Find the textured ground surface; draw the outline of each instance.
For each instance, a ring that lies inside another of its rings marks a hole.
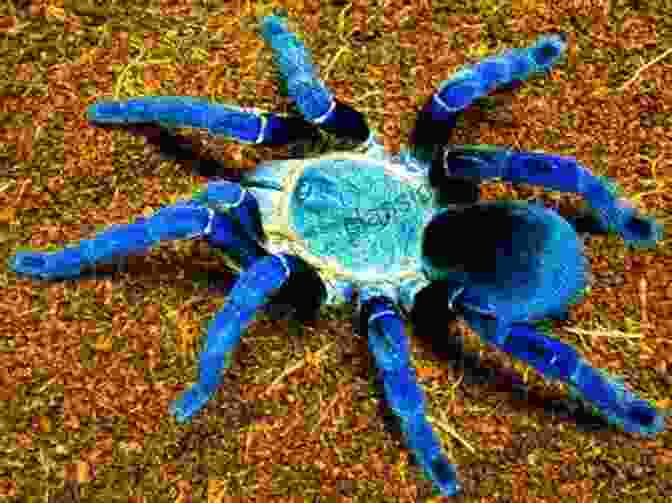
[[[259,320],[245,337],[221,392],[189,426],[177,427],[166,406],[196,373],[194,349],[203,326],[224,302],[224,294],[213,286],[231,283],[219,260],[200,242],[164,245],[145,256],[132,258],[122,272],[102,267],[94,278],[46,285],[18,278],[0,267],[0,486],[0,501],[34,502],[425,501],[431,491],[384,420],[364,338],[353,334],[347,310],[327,312],[315,325],[301,328],[286,321]],[[85,106],[100,97],[152,94],[185,94],[287,111],[271,77],[270,52],[248,27],[257,6],[250,2],[149,1],[150,8],[116,2],[13,1],[0,6],[0,262],[19,246],[62,245],[181,197],[207,179],[192,173],[196,163],[164,160],[136,134],[91,128],[82,117]],[[569,35],[569,56],[550,77],[533,81],[512,99],[468,115],[454,141],[497,144],[574,155],[597,173],[616,178],[642,209],[657,216],[672,231],[672,144],[663,132],[672,130],[672,26],[669,1],[442,1],[334,1],[293,1],[290,13],[322,71],[322,75],[341,98],[361,108],[392,150],[407,138],[417,106],[459,65],[508,46],[525,46],[540,33],[561,30]],[[565,388],[543,382],[534,372],[487,348],[459,325],[430,334],[440,343],[463,331],[468,352],[480,353],[480,370],[455,368],[423,339],[413,337],[414,356],[446,448],[459,467],[466,491],[455,502],[665,501],[672,492],[672,435],[645,440],[610,430],[592,431],[586,415],[563,401]],[[555,331],[578,346],[593,363],[625,376],[627,383],[662,406],[672,406],[672,241],[645,252],[628,251],[617,238],[593,237],[586,242],[595,277],[592,292]],[[198,133],[185,133],[206,168],[218,159],[229,169],[248,169],[261,159],[287,157],[287,151],[242,147]],[[535,198],[541,191],[490,183],[484,190],[488,197]],[[579,199],[546,192],[545,201],[570,211]]]

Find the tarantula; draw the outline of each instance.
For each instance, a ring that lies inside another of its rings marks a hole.
[[[591,366],[573,347],[546,334],[537,322],[549,316],[561,316],[586,288],[588,267],[579,235],[570,223],[553,210],[535,203],[479,201],[478,182],[495,178],[582,194],[591,207],[594,232],[618,232],[628,244],[651,246],[662,237],[661,227],[618,197],[615,183],[596,176],[572,158],[479,145],[449,146],[446,141],[460,111],[497,88],[517,86],[532,75],[546,72],[561,56],[567,43],[564,35],[544,35],[528,48],[512,49],[465,67],[443,82],[419,113],[409,147],[394,156],[386,153],[360,113],[338,99],[318,77],[307,48],[288,28],[285,16],[276,14],[260,19],[260,34],[272,49],[283,84],[301,115],[282,115],[186,97],[150,96],[118,101],[99,101],[88,108],[88,120],[97,124],[157,123],[164,126],[201,128],[251,144],[289,144],[311,135],[317,128],[358,145],[350,151],[262,164],[243,175],[239,184],[228,180],[213,181],[192,196],[127,225],[117,225],[57,252],[18,251],[9,262],[14,272],[48,280],[78,276],[84,269],[151,248],[161,241],[199,238],[224,251],[238,275],[226,304],[210,323],[200,356],[198,381],[172,404],[171,413],[182,423],[200,411],[215,394],[241,336],[259,311],[288,288],[295,314],[303,319],[316,315],[322,303],[356,302],[362,330],[366,333],[388,404],[397,417],[406,443],[423,470],[443,495],[455,495],[460,488],[455,468],[443,453],[440,440],[426,417],[426,401],[410,361],[409,342],[404,332],[405,317],[420,323],[429,312],[416,309],[418,301],[425,297],[436,314],[453,313],[462,317],[485,341],[527,363],[546,377],[564,382],[609,422],[633,433],[654,434],[664,429],[665,414],[623,387],[622,382]]]

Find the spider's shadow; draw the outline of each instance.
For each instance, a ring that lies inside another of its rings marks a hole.
[[[428,323],[414,321],[416,335],[438,359],[446,362],[454,368],[463,371],[466,385],[483,385],[510,393],[518,404],[529,411],[542,410],[549,415],[575,423],[577,427],[585,431],[607,430],[609,426],[600,416],[595,416],[583,402],[569,397],[551,400],[528,388],[519,376],[505,370],[484,366],[476,353],[466,353],[459,337],[448,336],[444,330],[437,336],[437,327],[448,327],[455,319],[454,313],[446,313],[445,298],[427,298],[427,306],[419,306],[419,310],[425,310],[429,315],[425,317]],[[144,138],[148,144],[157,148],[163,158],[178,162],[196,175],[208,178],[223,178],[236,182],[240,180],[241,171],[239,167],[232,167],[198,148],[191,137],[178,134],[174,130],[155,124],[136,124],[134,125],[112,126],[106,125],[105,129],[121,129]],[[235,275],[227,271],[208,271],[205,275],[207,293],[226,295],[234,283]],[[287,147],[291,157],[302,157],[307,153],[313,151],[320,137],[307,128],[307,134]],[[580,232],[599,233],[592,216],[584,213],[575,216],[563,215]],[[391,412],[384,399],[380,401],[380,412],[388,431],[401,442],[401,436],[398,420]],[[264,312],[273,319],[283,319],[292,315],[293,308],[281,298],[270,304]],[[96,270],[85,273],[82,277],[111,277],[121,270],[126,270],[127,264],[120,262],[107,271]],[[471,107],[481,121],[484,116],[482,107]],[[148,279],[154,276],[143,269],[141,275]],[[134,275],[140,271],[141,267],[134,267],[129,271]],[[437,313],[443,313],[445,318],[437,323]],[[174,281],[174,264],[168,264],[171,270]],[[471,122],[468,116],[464,120]]]
[[[147,292],[160,286],[170,285],[174,289],[192,292],[196,284],[196,296],[206,299],[213,296],[226,297],[234,285],[237,275],[234,271],[224,268],[214,269],[189,261],[183,261],[175,256],[175,260],[167,259],[156,263],[144,255],[118,258],[115,262],[84,271],[78,276],[77,280],[95,279],[99,280],[104,279],[119,280],[119,274],[128,273],[130,283],[129,302],[140,303]],[[295,306],[291,305],[288,298],[296,288],[296,285],[290,285],[275,294],[269,303],[262,308],[262,312],[272,320],[277,321],[288,319],[293,316],[309,324],[312,318],[308,315],[298,314]],[[183,279],[174,277],[177,269],[183,271]]]
[[[97,127],[101,127],[107,130],[117,130],[127,132],[144,139],[146,143],[157,149],[162,159],[175,161],[196,175],[208,178],[226,178],[238,182],[240,175],[237,167],[230,167],[197,147],[193,137],[182,135],[169,128],[153,123],[113,125],[106,124],[102,125],[92,124]]]

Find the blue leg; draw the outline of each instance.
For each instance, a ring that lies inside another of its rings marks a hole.
[[[559,35],[542,36],[531,46],[527,48],[509,50],[500,55],[488,57],[475,64],[464,67],[449,79],[441,83],[439,88],[419,112],[410,142],[414,149],[414,155],[425,162],[431,162],[435,149],[446,145],[451,131],[455,127],[458,114],[479,98],[483,97],[499,88],[516,86],[533,75],[548,71],[562,55],[566,45],[564,37]]]
[[[67,247],[57,252],[18,252],[9,260],[9,267],[15,272],[47,280],[76,277],[85,269],[100,264],[112,263],[115,259],[135,253],[142,253],[162,241],[203,237],[216,247],[224,249],[233,256],[238,258],[242,266],[246,267],[260,257],[266,254],[260,244],[263,239],[259,209],[255,198],[238,184],[226,181],[210,182],[202,191],[196,193],[191,201],[187,201],[162,208],[148,218],[142,217],[128,225],[114,225],[98,234],[93,239],[83,240],[74,246]]]
[[[305,273],[309,266],[296,257],[283,254],[261,257],[239,276],[230,292],[228,302],[212,321],[208,328],[205,344],[200,356],[198,382],[171,404],[170,410],[178,422],[188,422],[192,416],[200,411],[215,394],[222,378],[222,373],[231,363],[232,355],[238,344],[241,336],[251,323],[256,315],[287,282],[291,275]]]
[[[610,179],[593,175],[590,170],[571,157],[535,152],[520,152],[492,146],[480,145],[452,147],[446,156],[443,175],[448,182],[452,177],[464,178],[478,181],[497,178],[517,184],[522,183],[541,186],[547,189],[582,194],[588,203],[595,219],[596,226],[595,231],[618,233],[630,245],[642,247],[655,246],[656,242],[662,239],[662,227],[651,218],[640,215],[622,195],[622,191],[618,185]]]
[[[362,142],[368,141],[370,132],[363,115],[346,104],[339,101],[322,81],[317,77],[317,73],[312,63],[310,53],[296,35],[288,30],[286,17],[278,15],[264,17],[261,21],[261,35],[274,52],[274,59],[280,73],[281,78],[289,96],[295,103],[297,108],[306,120],[337,136]]]
[[[513,356],[526,362],[547,378],[560,380],[568,384],[573,392],[592,404],[595,410],[609,422],[627,431],[644,435],[654,435],[664,429],[666,413],[657,410],[653,404],[638,397],[632,392],[625,389],[621,381],[611,377],[604,371],[596,369],[580,356],[573,347],[541,333],[533,326],[515,323],[500,348]]]
[[[186,202],[163,208],[148,218],[139,218],[129,225],[115,225],[98,234],[92,239],[83,240],[74,246],[67,247],[57,252],[17,252],[9,261],[9,268],[17,273],[32,276],[36,278],[48,280],[77,277],[83,269],[99,264],[111,263],[116,259],[130,254],[143,252],[162,241],[193,238],[204,234],[211,218],[211,213],[207,208],[195,203]]]
[[[386,399],[394,413],[399,419],[404,437],[417,462],[443,495],[452,496],[460,491],[455,467],[446,457],[442,450],[440,440],[427,420],[425,406],[425,397],[417,382],[416,374],[410,363],[409,342],[405,334],[403,322],[392,301],[386,297],[376,296],[364,300],[362,308],[361,320],[368,332],[369,347],[383,382]]]
[[[230,137],[242,143],[270,144],[283,145],[313,136],[315,132],[313,126],[296,117],[287,117],[272,113],[253,109],[245,109],[232,105],[212,103],[204,99],[180,96],[147,96],[119,101],[100,101],[88,107],[86,116],[90,122],[102,125],[121,125],[154,123],[169,127],[187,127],[207,129],[210,134]]]

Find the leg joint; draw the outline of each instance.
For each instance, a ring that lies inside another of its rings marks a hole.
[[[212,229],[212,223],[214,216],[214,212],[208,208],[195,203],[182,203],[162,208],[147,219],[140,220],[138,223],[143,223],[145,231],[153,242],[159,241],[181,239],[189,239],[206,235],[210,233]]]
[[[194,195],[193,200],[210,208],[217,212],[224,213],[228,213],[243,204],[247,191],[237,183],[226,181],[209,182],[204,189]]]

